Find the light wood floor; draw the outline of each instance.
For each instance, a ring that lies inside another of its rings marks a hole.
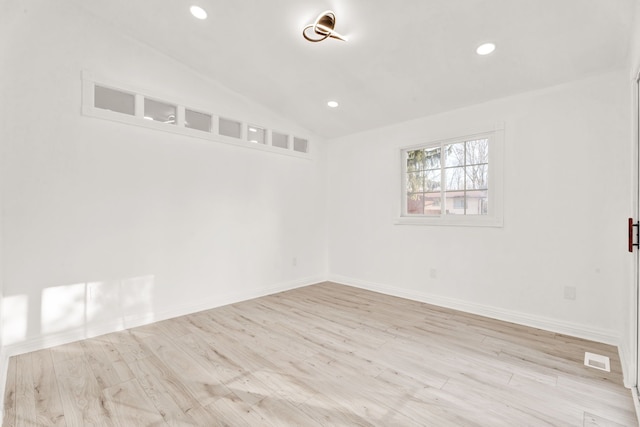
[[[623,387],[619,360],[613,347],[330,283],[324,283],[11,358],[5,397],[5,426],[102,426],[220,426],[315,426],[320,425],[407,426],[637,426],[630,392]],[[583,366],[585,350],[612,358],[611,374]]]

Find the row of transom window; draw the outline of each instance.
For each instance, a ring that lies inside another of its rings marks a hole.
[[[206,112],[199,111],[168,102],[155,99],[122,90],[96,84],[94,88],[94,107],[101,109],[115,112],[166,125],[169,131],[171,126],[191,129],[202,132],[217,134],[222,136],[246,141],[252,143],[271,146],[287,150],[291,150],[301,153],[307,153],[309,148],[308,140],[283,133],[272,131],[260,126],[244,123],[230,118],[218,117]]]

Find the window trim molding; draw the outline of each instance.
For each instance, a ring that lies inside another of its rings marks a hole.
[[[396,210],[397,214],[395,225],[449,226],[494,227],[504,227],[504,151],[505,127],[504,123],[499,123],[492,127],[485,127],[485,130],[448,138],[444,138],[407,146],[401,146],[396,151],[398,158],[397,163],[399,167],[396,175],[399,179],[400,197],[396,198],[400,201]],[[480,137],[489,137],[489,169],[488,174],[490,201],[488,215],[450,215],[430,216],[408,215],[406,211],[406,163],[404,153],[413,149],[424,148],[471,140]]]
[[[206,108],[186,103],[181,100],[172,101],[170,97],[164,97],[159,94],[137,88],[99,76],[87,70],[82,70],[82,91],[81,110],[83,115],[160,131],[176,134],[252,149],[309,160],[314,158],[314,144],[308,136],[294,135],[307,141],[307,152],[294,151],[291,143],[287,149],[271,146],[271,137],[272,127],[262,125],[258,126],[265,129],[267,139],[264,144],[249,142],[245,137],[249,126],[257,126],[254,120],[241,120],[232,118],[228,115],[213,113]],[[94,90],[95,86],[100,86],[131,94],[135,97],[135,110],[134,115],[130,115],[95,107]],[[144,119],[143,107],[145,98],[176,105],[176,113],[177,124],[168,124]],[[186,109],[209,115],[212,121],[210,132],[179,126],[184,123]],[[239,122],[241,126],[241,138],[235,138],[219,134],[218,121],[220,117]],[[292,141],[295,136],[289,132],[281,132]]]

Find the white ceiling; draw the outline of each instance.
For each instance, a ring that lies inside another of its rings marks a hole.
[[[363,0],[193,0],[189,2],[170,0],[74,0],[77,5],[136,38],[207,76],[293,120],[311,131],[326,137],[336,137],[576,79],[625,66],[629,48],[635,0],[405,0],[387,1]],[[300,31],[326,9],[335,10],[337,17],[336,30],[350,38],[347,43],[332,39],[313,44],[304,40]],[[486,58],[475,55],[475,47],[486,41],[496,42],[497,50]],[[208,20],[198,21],[189,14],[190,4],[198,4],[209,12]],[[341,106],[333,111],[325,105],[330,98],[339,101]]]

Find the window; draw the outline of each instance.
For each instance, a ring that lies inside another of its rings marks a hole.
[[[237,138],[241,138],[241,123],[236,121],[220,117],[219,120],[219,134],[222,135]]]
[[[186,108],[185,113],[185,127],[202,131],[209,132],[211,131],[212,119],[211,115],[204,113],[197,112]]]
[[[431,143],[420,146],[402,149],[402,211],[399,223],[435,225],[479,225],[502,226],[502,188],[501,175],[503,129],[492,132]]]
[[[288,149],[289,148],[288,137],[287,135],[277,132],[273,131],[275,132],[272,132],[272,146],[280,148]]]
[[[466,209],[467,205],[465,203],[465,198],[463,197],[454,197],[453,200],[453,208],[457,210],[459,210]]]
[[[294,151],[305,153],[307,152],[307,147],[308,141],[304,139],[296,137],[294,137],[294,143],[293,147]]]
[[[176,125],[176,106],[162,102],[147,98],[144,98],[144,119],[152,121],[158,121],[167,124]]]
[[[94,90],[95,107],[102,109],[121,113],[134,116],[135,112],[135,96],[132,94],[101,86],[95,85]]]
[[[247,140],[250,142],[260,144],[266,144],[266,130],[263,128],[257,126],[249,125],[247,135]]]
[[[165,97],[146,94],[137,89],[103,79],[99,82],[88,71],[83,71],[82,100],[82,113],[88,116],[182,135],[290,156],[311,159],[310,152],[311,141],[303,137],[290,135],[286,132],[277,132],[265,126],[257,126],[251,122],[220,116],[201,108],[195,109],[182,103],[168,101]]]

